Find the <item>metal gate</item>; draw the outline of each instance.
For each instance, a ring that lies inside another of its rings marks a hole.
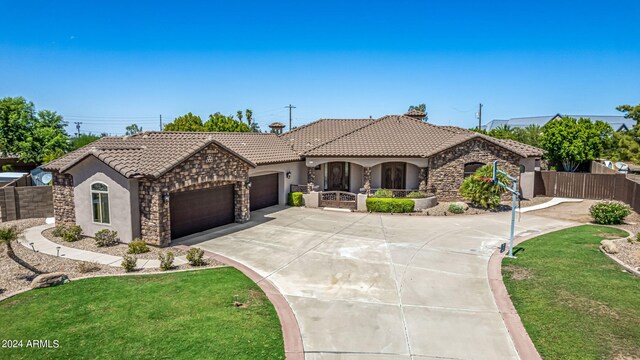
[[[320,207],[328,207],[341,208],[356,209],[356,194],[348,192],[336,191],[331,191],[327,192],[322,192],[320,195]]]

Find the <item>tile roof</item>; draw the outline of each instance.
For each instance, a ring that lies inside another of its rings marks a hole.
[[[93,155],[126,177],[139,176],[149,176],[158,177],[201,149],[213,143],[233,153],[253,166],[267,164],[300,160],[300,156],[293,152],[288,144],[274,134],[248,133],[209,133],[187,132],[147,132],[131,136],[119,137],[104,137],[84,147],[70,153],[43,166],[44,170],[64,171],[85,157]]]
[[[495,144],[524,157],[533,156],[542,156],[543,150],[513,141],[500,140],[457,127],[447,126],[439,126],[423,122],[414,118],[398,115],[388,115],[353,130],[308,150],[304,152],[302,156],[351,157],[428,157],[475,138],[480,138]]]
[[[412,109],[403,115],[408,116],[423,117],[427,115],[425,113],[421,111],[416,109]]]
[[[485,130],[489,131],[498,127],[506,125],[512,128],[520,128],[532,125],[544,126],[548,122],[558,116],[568,116],[576,119],[583,118],[588,118],[594,121],[599,120],[610,124],[614,131],[619,131],[623,124],[627,129],[631,129],[635,123],[632,119],[628,119],[623,116],[595,115],[567,115],[557,114],[555,115],[513,118],[500,120],[496,119],[489,122],[483,127]]]
[[[281,138],[285,139],[293,148],[293,150],[299,153],[309,150],[319,145],[324,144],[336,138],[374,122],[374,119],[321,119],[303,126],[299,127],[281,135]]]

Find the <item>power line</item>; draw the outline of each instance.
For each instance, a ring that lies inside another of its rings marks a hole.
[[[292,129],[292,109],[296,108],[296,107],[290,104],[289,105],[284,107],[289,109],[289,131],[293,130]]]

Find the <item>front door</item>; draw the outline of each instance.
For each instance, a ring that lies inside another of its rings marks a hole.
[[[405,189],[405,175],[406,168],[405,163],[384,163],[382,166],[382,188],[389,189]]]
[[[348,167],[347,163],[343,162],[332,162],[327,164],[327,170],[325,174],[327,183],[326,189],[329,191],[348,191]]]

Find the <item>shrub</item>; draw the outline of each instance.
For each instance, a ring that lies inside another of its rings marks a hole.
[[[77,271],[80,273],[87,273],[92,272],[99,271],[101,268],[100,264],[92,262],[80,262],[77,267]]]
[[[0,240],[4,243],[9,243],[18,239],[18,232],[16,228],[17,227],[10,226],[12,227],[8,227],[0,228]]]
[[[378,189],[372,196],[372,197],[377,198],[391,198],[393,197],[393,193],[391,190],[385,189]]]
[[[636,241],[639,242],[640,242],[640,232],[638,232],[636,236]]]
[[[448,212],[455,214],[461,214],[465,212],[464,207],[458,204],[453,203],[451,204],[450,204],[448,208]]]
[[[67,228],[62,232],[62,236],[61,236],[64,241],[70,242],[74,242],[80,240],[82,232],[82,228],[78,225],[74,225]]]
[[[626,216],[631,215],[631,210],[629,206],[621,202],[609,201],[601,202],[595,204],[590,207],[590,213],[594,220],[598,224],[603,224],[607,225],[612,224],[621,224]]]
[[[130,243],[128,244],[128,248],[127,253],[130,254],[139,254],[149,252],[150,250],[146,243],[143,241],[139,239],[135,239]]]
[[[371,212],[392,213],[406,213],[414,211],[415,204],[412,200],[408,199],[394,198],[367,198],[366,200],[367,210]]]
[[[203,259],[204,252],[202,249],[198,248],[190,248],[187,253],[186,258],[190,264],[190,265],[195,266],[201,266],[205,264],[205,262]]]
[[[168,252],[165,254],[160,254],[159,253],[158,258],[160,261],[160,266],[161,270],[165,271],[173,269],[174,265],[173,266],[174,260],[174,253],[172,252]]]
[[[118,237],[117,231],[114,231],[106,229],[102,229],[95,233],[95,239],[97,247],[106,247],[113,246],[117,245],[120,241]]]
[[[63,225],[58,225],[52,230],[52,234],[53,236],[62,238],[63,234],[67,231],[67,227]]]
[[[425,198],[426,196],[427,195],[423,193],[418,191],[414,191],[407,194],[406,198]]]
[[[460,193],[464,199],[468,201],[474,206],[489,209],[495,208],[500,204],[501,196],[505,191],[504,188],[487,180],[493,177],[493,164],[489,164],[478,168],[474,174],[464,179],[460,189]],[[498,174],[498,180],[505,184],[509,184],[509,180],[504,174]]]
[[[303,205],[303,193],[301,192],[289,192],[288,197],[287,204],[290,206],[294,206],[298,207]]]
[[[123,260],[121,264],[121,265],[125,270],[126,272],[130,272],[134,270],[136,268],[137,260],[136,256],[134,255],[128,255],[128,254],[123,256]]]

